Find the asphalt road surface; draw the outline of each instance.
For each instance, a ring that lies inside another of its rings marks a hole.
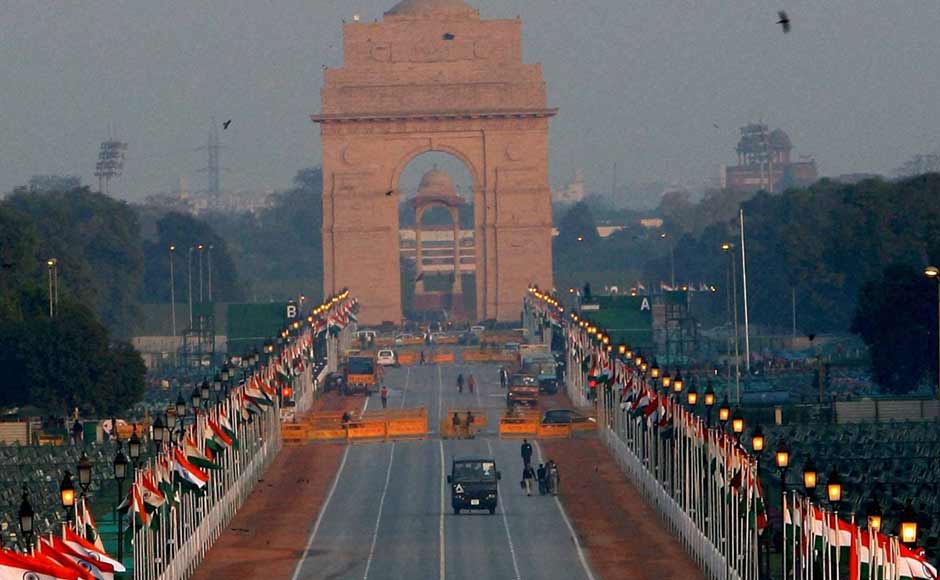
[[[308,546],[295,570],[293,579],[550,579],[591,579],[595,578],[560,502],[552,496],[526,496],[519,484],[522,471],[520,441],[500,440],[496,433],[498,417],[505,407],[505,392],[498,384],[498,365],[468,364],[389,369],[384,378],[389,390],[389,408],[426,406],[432,433],[426,440],[349,445],[332,489],[310,534]],[[485,511],[453,514],[446,479],[452,456],[483,455],[493,456],[502,475],[498,508],[494,516]],[[486,407],[489,426],[474,440],[441,440],[437,433],[441,417],[446,417],[449,408]],[[477,386],[475,394],[457,392],[456,376],[474,374]],[[560,468],[562,482],[576,475],[565,472],[563,464]],[[380,405],[380,399],[373,395],[367,406]],[[542,460],[540,447],[536,446],[535,465]]]

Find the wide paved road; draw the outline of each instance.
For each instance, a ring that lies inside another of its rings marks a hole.
[[[522,469],[519,441],[500,441],[495,434],[499,414],[505,406],[496,365],[469,365],[423,366],[388,370],[384,380],[390,390],[389,407],[427,407],[432,434],[427,440],[353,445],[348,447],[334,486],[312,530],[307,548],[295,571],[293,579],[544,579],[594,579],[561,504],[553,496],[526,496],[519,486]],[[494,516],[482,511],[453,515],[446,478],[452,455],[492,455],[501,473],[499,508]],[[437,435],[438,424],[449,408],[486,407],[490,431],[473,440],[441,440]],[[458,372],[476,377],[478,392],[458,394],[455,386]],[[380,398],[374,395],[367,405],[380,405]],[[541,449],[536,445],[535,463],[541,460]]]

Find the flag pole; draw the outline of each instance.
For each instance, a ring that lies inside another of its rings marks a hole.
[[[750,355],[749,332],[748,288],[747,283],[746,255],[745,244],[745,232],[743,208],[739,209],[740,221],[741,253],[743,287],[744,309],[745,337],[745,351],[746,355],[745,366],[749,375],[750,373]]]

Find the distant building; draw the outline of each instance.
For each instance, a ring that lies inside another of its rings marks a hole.
[[[737,146],[738,164],[730,167],[721,166],[720,188],[738,192],[755,192],[761,190],[776,193],[791,187],[805,187],[815,182],[819,176],[814,159],[795,161],[791,159],[793,147],[788,135],[781,129],[768,130],[768,126],[764,124],[749,124],[741,129],[741,136]]]
[[[189,214],[195,216],[208,212],[225,213],[256,213],[273,205],[274,195],[274,190],[228,192],[224,191],[217,194],[212,194],[205,192],[192,193],[188,191],[185,180],[181,178],[179,187],[176,192],[155,194],[146,196],[145,203],[150,206],[166,210]]]
[[[563,204],[574,204],[579,202],[585,198],[585,191],[584,176],[583,169],[576,169],[573,181],[564,188],[552,193],[553,202]]]

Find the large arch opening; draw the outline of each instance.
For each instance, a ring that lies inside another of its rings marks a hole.
[[[397,189],[399,193],[399,226],[402,306],[405,319],[420,322],[476,321],[476,251],[474,227],[474,182],[472,174],[463,161],[450,153],[431,151],[414,156],[405,166],[398,177]]]

